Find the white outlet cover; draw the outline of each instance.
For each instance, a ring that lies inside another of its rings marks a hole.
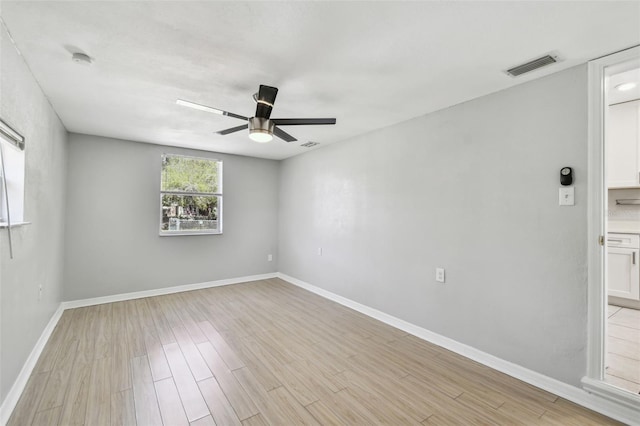
[[[443,268],[436,268],[436,281],[444,283],[445,281],[445,269]]]

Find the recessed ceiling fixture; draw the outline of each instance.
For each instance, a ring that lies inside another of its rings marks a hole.
[[[73,53],[72,58],[73,61],[80,64],[86,65],[90,65],[92,62],[92,58],[85,54],[80,52],[75,52],[77,53]]]
[[[179,105],[240,119],[249,122],[246,124],[215,132],[220,135],[225,135],[247,129],[249,130],[249,137],[253,140],[260,143],[265,143],[271,141],[274,135],[287,142],[292,142],[297,140],[296,138],[281,129],[280,126],[303,125],[332,125],[336,124],[336,118],[297,118],[271,119],[270,117],[274,104],[278,90],[277,88],[260,84],[259,93],[252,95],[257,104],[256,109],[255,116],[250,118],[244,116],[188,101],[178,100],[175,102]]]
[[[633,82],[626,82],[628,83],[624,83],[616,85],[615,88],[620,91],[627,91],[632,89],[636,87],[637,85],[637,83]]]
[[[558,62],[557,56],[547,55],[537,58],[528,62],[511,68],[505,71],[506,73],[514,77],[533,71],[545,66]]]

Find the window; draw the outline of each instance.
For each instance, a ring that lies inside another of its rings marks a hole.
[[[24,222],[24,191],[25,171],[24,138],[6,123],[0,119],[0,154],[2,161],[0,165],[0,226],[6,225],[11,220],[12,225]]]
[[[161,190],[161,212],[160,235],[189,235],[222,234],[222,162],[214,159],[165,154],[162,157]]]

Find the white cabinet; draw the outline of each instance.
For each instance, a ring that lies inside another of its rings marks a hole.
[[[607,281],[608,291],[608,295],[627,299],[640,300],[640,237],[636,234],[613,234],[609,233],[607,239],[608,251],[608,277]]]
[[[640,100],[611,105],[608,110],[608,117],[606,125],[607,169],[607,182],[609,188],[640,187]]]

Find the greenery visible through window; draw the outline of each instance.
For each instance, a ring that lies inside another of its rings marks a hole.
[[[213,159],[165,154],[162,158],[161,191],[161,214],[160,235],[170,235],[217,234],[222,233],[222,162]]]

